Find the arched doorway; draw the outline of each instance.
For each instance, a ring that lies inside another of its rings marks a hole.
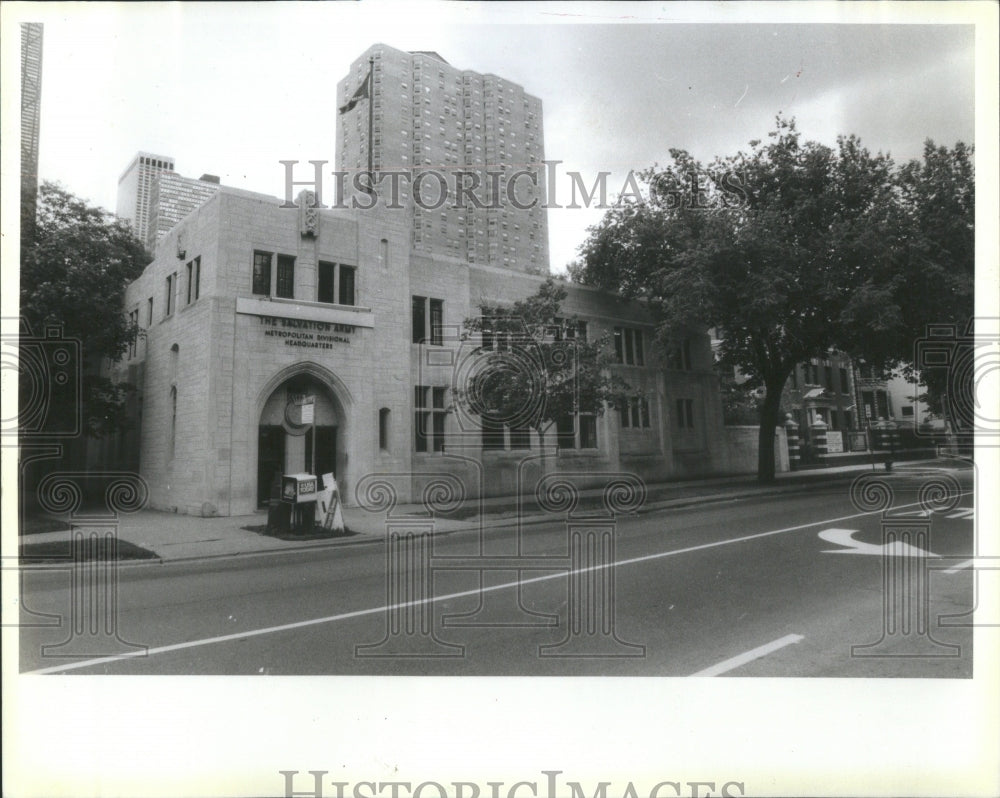
[[[261,410],[258,426],[257,469],[257,506],[267,505],[277,479],[282,474],[295,473],[338,474],[338,453],[342,451],[343,408],[335,395],[323,381],[308,373],[300,373],[287,378],[270,393]],[[301,404],[303,397],[311,397],[313,407],[313,423],[303,422]]]

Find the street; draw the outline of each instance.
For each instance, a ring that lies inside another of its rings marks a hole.
[[[423,538],[405,534],[421,530],[403,521],[388,558],[385,542],[188,563],[118,567],[106,593],[90,594],[72,568],[24,572],[20,661],[22,672],[135,674],[408,675],[542,675],[840,677],[972,677],[972,632],[963,615],[974,607],[972,557],[975,553],[972,470],[955,471],[962,495],[933,512],[923,510],[917,494],[926,477],[906,471],[878,476],[893,487],[894,501],[890,512],[862,512],[852,503],[845,485],[817,487],[800,494],[744,499],[602,519],[563,518],[524,527],[520,538],[512,527]],[[88,625],[97,605],[111,614]]]

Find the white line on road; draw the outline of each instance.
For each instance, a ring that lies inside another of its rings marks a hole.
[[[765,656],[788,645],[796,643],[805,638],[801,635],[795,634],[789,634],[777,640],[750,650],[690,675],[694,677],[703,677],[716,676],[739,667],[747,663]]]
[[[612,567],[619,567],[747,541],[877,514],[880,510],[822,520],[678,549],[641,556],[612,563],[591,566],[570,571],[562,571],[464,591],[412,601],[376,607],[269,627],[162,646],[151,647],[144,651],[129,652],[74,662],[26,672],[25,675],[57,673],[105,664],[125,659],[147,656],[254,637],[334,622],[369,615],[444,601],[559,578],[565,578],[573,574],[601,570]],[[921,502],[915,502],[896,509],[917,506]],[[973,491],[966,491],[961,495],[971,495]]]

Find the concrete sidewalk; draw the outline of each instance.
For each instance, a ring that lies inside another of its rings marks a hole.
[[[123,561],[124,564],[163,563],[274,552],[283,552],[380,542],[385,538],[386,513],[373,513],[357,507],[344,507],[345,526],[354,534],[337,538],[282,540],[262,533],[268,517],[265,510],[246,516],[206,518],[148,510],[119,517],[118,538],[155,553],[157,559]],[[754,476],[726,477],[646,485],[646,500],[638,512],[755,497],[801,492],[834,487],[846,490],[851,480],[861,473],[874,471],[870,464],[780,473],[772,485],[760,485]],[[527,525],[551,522],[560,517],[544,510],[531,501],[523,500],[519,511],[517,496],[467,501],[452,517],[440,515],[434,518],[434,534],[443,534],[506,526]],[[941,459],[896,463],[894,473],[970,467],[967,462]],[[580,491],[578,509],[581,515],[603,512],[602,489]],[[69,519],[64,519],[67,529],[21,536],[20,542],[27,545],[69,540]],[[393,518],[430,516],[421,504],[398,505],[392,512]],[[874,473],[886,474],[880,465]],[[252,531],[247,527],[256,527],[262,531]]]

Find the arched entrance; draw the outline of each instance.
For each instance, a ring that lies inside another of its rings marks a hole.
[[[267,504],[277,477],[284,473],[331,473],[338,476],[339,455],[343,451],[344,409],[337,397],[324,381],[310,373],[299,373],[284,379],[268,396],[260,413],[257,434],[257,506]],[[313,407],[313,419],[311,424],[302,418],[301,403],[304,397],[311,397]]]

